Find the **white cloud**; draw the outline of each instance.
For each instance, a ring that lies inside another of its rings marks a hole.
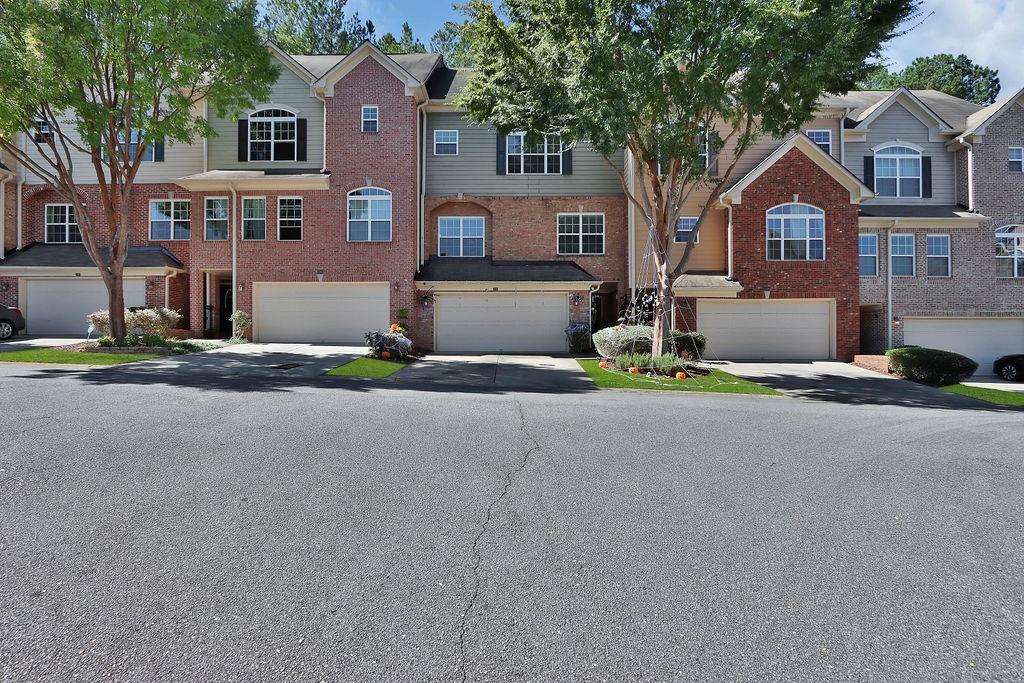
[[[923,21],[907,34],[894,40],[885,50],[885,57],[891,64],[890,68],[903,68],[916,57],[940,53],[965,54],[976,63],[998,69],[1003,95],[1024,86],[1024,62],[1021,58],[1021,32],[1024,27],[1024,0],[924,0],[922,10]]]

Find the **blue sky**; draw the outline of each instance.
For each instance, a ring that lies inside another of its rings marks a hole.
[[[897,39],[887,46],[886,57],[894,68],[904,67],[915,57],[945,52],[966,54],[976,62],[998,69],[1004,95],[1024,85],[1024,60],[1021,56],[1021,36],[1024,29],[1024,0],[923,0],[923,15],[908,34]],[[409,21],[416,35],[426,44],[435,31],[448,19],[458,19],[461,15],[454,10],[450,1],[436,0],[349,0],[350,11],[357,11],[363,18],[373,20],[380,35],[389,31],[398,34],[403,21]]]

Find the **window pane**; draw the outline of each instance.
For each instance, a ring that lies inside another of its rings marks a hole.
[[[875,256],[865,255],[859,256],[859,272],[861,276],[876,276],[877,272],[876,268],[877,260]]]
[[[895,177],[897,174],[897,159],[893,158],[886,158],[876,157],[875,162],[875,177]]]
[[[921,194],[921,181],[917,178],[905,178],[900,180],[900,197],[919,197]]]
[[[945,256],[949,255],[949,237],[933,235],[926,238],[927,254],[929,256]]]
[[[458,238],[442,237],[439,242],[439,256],[446,257],[461,256],[460,249],[460,241]]]
[[[391,199],[380,200],[376,199],[370,201],[370,218],[374,220],[387,219],[391,219]]]
[[[484,241],[482,237],[480,238],[468,238],[463,240],[463,256],[472,257],[480,257],[484,255]]]
[[[807,257],[811,260],[824,260],[824,241],[813,239],[809,241],[808,246],[809,252]]]
[[[274,142],[273,149],[273,159],[276,161],[294,161],[296,158],[296,144],[294,141]]]
[[[921,170],[921,163],[920,158],[899,158],[899,172],[900,176],[920,176]]]
[[[780,240],[770,240],[767,245],[767,258],[770,260],[781,260],[782,248]]]
[[[365,241],[369,240],[369,221],[365,220],[349,220],[349,240],[354,241]]]
[[[579,237],[576,235],[566,235],[560,234],[558,237],[558,252],[562,254],[574,254],[579,253]]]
[[[376,241],[389,241],[391,238],[391,224],[390,220],[385,221],[373,220],[371,223],[371,240]]]
[[[896,178],[882,178],[876,176],[875,183],[875,190],[877,195],[883,197],[896,197]]]
[[[912,276],[914,273],[914,264],[913,257],[909,256],[893,256],[892,263],[893,276]]]
[[[802,240],[784,240],[784,258],[787,260],[802,260],[807,258],[807,243]]]
[[[349,199],[349,219],[363,221],[369,219],[369,200],[363,199]]]
[[[859,235],[859,253],[862,255],[877,255],[877,236],[873,235]]]
[[[929,276],[949,276],[949,260],[945,257],[929,257],[927,260],[927,270]]]
[[[507,156],[507,168],[506,170],[508,174],[517,174],[522,173],[522,168],[521,157],[517,156]]]

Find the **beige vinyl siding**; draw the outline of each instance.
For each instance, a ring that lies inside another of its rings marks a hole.
[[[217,135],[209,140],[209,166],[210,170],[225,169],[268,168],[321,168],[323,164],[323,103],[310,94],[310,85],[285,66],[281,65],[279,78],[272,88],[269,100],[253,107],[252,111],[279,105],[297,112],[297,117],[307,119],[307,160],[291,162],[266,161],[256,162],[238,161],[238,128],[236,120],[217,117],[211,111],[210,123]]]
[[[595,152],[585,143],[577,144],[573,151],[573,171],[571,175],[498,175],[497,170],[497,149],[496,132],[492,127],[475,125],[465,120],[461,112],[437,112],[429,114],[427,124],[426,195],[445,196],[461,193],[482,196],[599,196],[623,194],[620,181],[605,159]],[[433,151],[434,130],[459,130],[459,154],[450,156],[434,156]],[[623,156],[620,151],[613,159],[620,169]]]
[[[203,139],[197,138],[191,144],[165,143],[164,162],[143,161],[136,177],[136,183],[166,183],[185,176],[203,172]],[[74,182],[85,184],[94,184],[98,181],[90,156],[72,148],[71,157],[74,168]],[[31,157],[37,161],[41,160],[31,139],[27,143],[27,149]],[[33,184],[43,181],[30,171],[26,178],[26,183]],[[69,124],[61,126],[67,135],[69,130],[74,134],[74,126]],[[201,115],[201,105],[197,105],[196,110],[197,115]],[[43,162],[42,167],[46,168],[47,164]]]
[[[864,179],[863,158],[873,154],[872,148],[882,143],[900,140],[923,148],[922,156],[931,156],[932,178],[932,198],[903,198],[881,197],[870,200],[872,204],[956,204],[954,159],[952,153],[947,151],[943,142],[929,142],[929,127],[896,101],[871,123],[864,142],[846,141],[846,166],[860,179]]]

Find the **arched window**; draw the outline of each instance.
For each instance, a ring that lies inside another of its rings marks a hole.
[[[297,116],[293,112],[278,108],[268,108],[253,113],[248,117],[249,140],[249,161],[295,161],[297,146]]]
[[[995,254],[997,261],[997,277],[1024,277],[1024,225],[1008,225],[995,229]]]
[[[365,187],[351,191],[348,195],[348,240],[354,242],[390,241],[392,237],[392,193],[384,189],[373,187]]]
[[[767,260],[825,260],[825,215],[823,210],[806,204],[790,203],[777,206],[767,211]]]
[[[907,146],[894,144],[876,150],[874,154],[874,189],[878,197],[918,198],[922,196],[922,160],[920,151]]]

